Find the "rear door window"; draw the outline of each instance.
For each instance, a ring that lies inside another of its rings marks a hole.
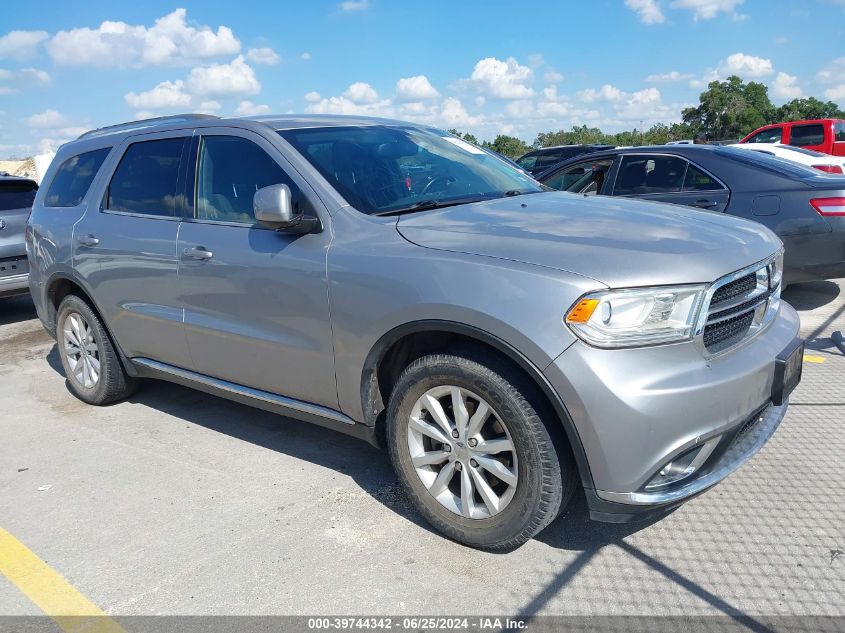
[[[12,180],[8,181],[0,180],[0,211],[6,211],[31,208],[38,188],[34,182],[23,180]]]
[[[700,169],[690,163],[687,169],[683,187],[684,191],[713,191],[720,190],[724,188],[721,184],[712,177]]]
[[[839,121],[834,124],[834,140],[837,142],[845,142],[845,121]]]
[[[44,201],[44,207],[72,207],[81,203],[103,162],[112,149],[108,147],[80,154],[64,161],[58,169],[47,191]]]
[[[635,195],[680,192],[683,185],[687,161],[677,157],[663,156],[623,155],[614,187],[614,195]]]
[[[822,124],[811,124],[807,125],[794,125],[791,127],[789,144],[801,147],[805,146],[820,145],[825,142],[824,127]]]
[[[181,214],[181,208],[178,204],[178,177],[181,157],[187,143],[187,138],[170,138],[157,140],[137,142],[129,145],[112,177],[106,196],[105,202],[107,210],[153,216],[174,217]]]
[[[777,127],[760,131],[749,138],[745,143],[778,143],[782,142],[782,127]]]

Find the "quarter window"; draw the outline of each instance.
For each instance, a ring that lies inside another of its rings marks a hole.
[[[691,164],[689,164],[687,169],[683,187],[685,191],[709,191],[720,190],[724,187],[713,178],[698,168]]]
[[[687,161],[680,158],[668,156],[635,156],[623,156],[614,188],[614,195],[630,195],[664,193],[679,192],[683,184]]]
[[[286,184],[290,188],[295,205],[298,198],[297,190],[293,182],[278,164],[258,145],[244,138],[232,136],[206,136],[202,138],[197,170],[196,215],[197,219],[254,224],[253,196],[259,189],[276,184]]]
[[[761,131],[749,138],[746,142],[749,143],[780,143],[782,140],[782,127],[775,127],[777,128],[772,128]]]
[[[107,147],[80,154],[69,158],[60,165],[47,191],[44,201],[44,207],[70,207],[79,205],[87,193],[93,180],[111,148]]]
[[[790,140],[789,144],[800,147],[814,145],[819,145],[824,143],[824,126],[820,124],[812,124],[810,125],[795,125],[791,127]]]
[[[154,216],[175,217],[181,213],[178,203],[178,175],[181,158],[187,139],[183,138],[172,138],[133,143],[128,147],[117,168],[110,183],[106,198],[106,208],[115,211]]]
[[[845,142],[845,121],[839,121],[834,124],[834,140],[837,142]]]

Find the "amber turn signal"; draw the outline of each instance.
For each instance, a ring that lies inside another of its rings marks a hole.
[[[590,298],[584,298],[575,305],[569,312],[566,317],[566,323],[586,323],[590,318],[600,302],[598,299]]]

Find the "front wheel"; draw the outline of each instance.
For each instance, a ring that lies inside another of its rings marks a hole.
[[[469,355],[436,354],[420,358],[405,369],[392,393],[389,405],[387,435],[391,460],[403,485],[419,511],[436,528],[452,539],[471,546],[496,551],[509,551],[521,545],[549,524],[572,496],[575,483],[575,471],[570,459],[561,460],[548,431],[534,406],[517,386],[522,382],[511,368],[493,359],[485,363]]]

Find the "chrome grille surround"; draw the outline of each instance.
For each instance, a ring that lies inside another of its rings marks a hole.
[[[717,280],[707,289],[692,339],[706,358],[713,358],[737,348],[750,340],[769,326],[779,311],[782,281],[772,282],[777,262],[782,255],[782,250],[768,258]],[[719,291],[731,286],[743,289],[741,293]],[[754,275],[754,285],[744,278]]]

